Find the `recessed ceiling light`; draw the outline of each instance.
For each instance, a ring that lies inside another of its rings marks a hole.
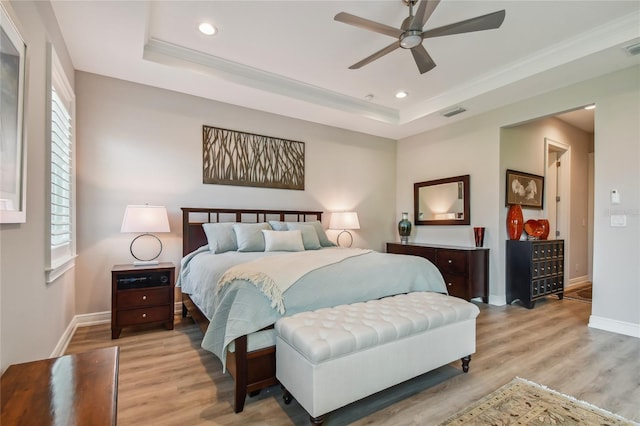
[[[408,95],[409,94],[405,91],[400,91],[395,94],[395,96],[396,98],[401,99],[406,98]]]
[[[372,94],[367,94],[365,97],[366,100],[368,101],[372,101],[374,99],[374,95]]]
[[[586,110],[591,110],[596,108],[596,105],[594,104],[590,105],[588,105],[583,108]]]
[[[211,24],[206,22],[202,22],[198,27],[199,31],[203,34],[208,35],[214,35],[217,31],[215,27]]]

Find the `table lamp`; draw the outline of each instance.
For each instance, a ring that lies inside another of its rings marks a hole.
[[[348,234],[351,240],[347,247],[351,247],[353,240],[352,234],[347,230],[360,229],[358,217],[356,212],[333,212],[331,218],[329,228],[335,230],[343,230],[338,235],[336,242],[337,242],[338,246],[343,247],[340,243],[340,236],[345,233]]]
[[[159,257],[162,251],[162,243],[158,237],[152,233],[165,232],[170,232],[167,212],[165,206],[133,205],[128,205],[126,208],[120,232],[141,233],[131,241],[130,249],[131,255],[137,260],[133,262],[135,266],[154,265],[158,264],[157,258]],[[151,237],[156,239],[159,244],[159,249],[156,255],[151,257],[142,258],[134,253],[134,243],[142,237]]]

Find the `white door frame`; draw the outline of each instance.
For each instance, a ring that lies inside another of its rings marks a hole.
[[[564,280],[566,289],[569,279],[570,271],[568,268],[569,263],[570,245],[570,225],[571,177],[571,148],[569,144],[553,140],[545,137],[545,187],[548,188],[551,183],[547,181],[547,166],[549,159],[549,151],[556,151],[560,153],[559,158],[562,163],[558,177],[560,184],[559,195],[562,202],[557,221],[556,226],[561,232],[561,238],[564,239]],[[548,204],[549,200],[547,197],[547,207],[543,210],[546,217],[548,214]],[[555,235],[550,235],[551,239],[557,239]]]

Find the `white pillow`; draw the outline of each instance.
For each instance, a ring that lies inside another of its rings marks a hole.
[[[265,242],[261,230],[270,230],[271,228],[268,223],[234,223],[233,227],[236,237],[237,247],[237,251],[242,252],[248,252],[265,251]]]
[[[233,229],[233,223],[203,223],[203,228],[207,238],[209,250],[214,253],[223,253],[229,251],[236,251],[237,249],[236,235]]]
[[[285,231],[262,230],[265,242],[265,251],[304,251],[304,248],[301,230]]]

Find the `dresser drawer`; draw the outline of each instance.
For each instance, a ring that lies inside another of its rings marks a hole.
[[[121,327],[124,326],[149,323],[156,322],[173,320],[173,310],[171,305],[164,306],[159,306],[119,311],[117,313],[116,325]]]
[[[457,297],[466,299],[468,297],[467,294],[466,277],[461,275],[445,273],[444,272],[443,276],[447,290],[449,295]]]
[[[465,252],[453,250],[443,249],[437,251],[436,265],[443,275],[446,274],[457,274],[466,275],[468,266],[467,263],[467,256]]]
[[[171,286],[134,290],[120,291],[117,294],[117,303],[118,309],[124,309],[148,306],[171,304],[171,293],[173,290]]]

